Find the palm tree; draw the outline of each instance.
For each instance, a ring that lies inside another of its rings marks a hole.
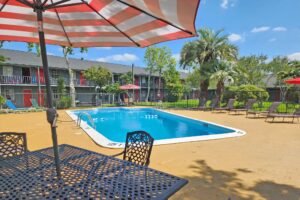
[[[212,67],[212,63],[216,62],[218,60],[222,60],[233,61],[237,59],[238,52],[238,48],[234,45],[230,44],[227,35],[223,35],[223,30],[214,31],[210,29],[201,29],[198,31],[199,37],[197,40],[190,42],[186,43],[181,51],[180,65],[185,69],[191,66],[195,69],[200,69],[200,94],[199,99],[203,96],[207,94],[209,84],[209,80],[211,75],[214,71]]]
[[[231,85],[234,81],[233,77],[231,75],[232,64],[228,62],[223,61],[219,61],[216,65],[215,68],[215,72],[210,76],[210,80],[218,82],[217,83],[217,87],[216,91],[217,95],[220,99],[218,100],[220,100],[223,94],[225,87],[225,83],[231,83]]]

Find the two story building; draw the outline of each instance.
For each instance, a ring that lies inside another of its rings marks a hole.
[[[30,107],[31,103],[30,99],[35,98],[41,106],[45,104],[45,85],[44,74],[41,59],[35,53],[12,50],[0,49],[0,55],[2,55],[6,58],[5,62],[0,64],[0,95],[12,100],[18,107]],[[112,82],[116,82],[120,80],[120,76],[125,73],[131,72],[132,66],[87,60],[73,59],[69,59],[70,65],[74,73],[74,78],[73,82],[76,89],[76,99],[80,102],[87,102],[91,101],[92,96],[95,92],[95,85],[84,78],[83,73],[84,71],[93,66],[103,66],[112,72]],[[65,59],[63,57],[48,55],[50,78],[52,88],[54,95],[54,99],[57,98],[57,82],[58,78],[63,78],[64,80],[68,91],[69,81],[69,74]],[[147,88],[148,72],[142,67],[138,67],[134,66],[134,83],[142,88],[135,91],[135,101],[144,101],[147,93]],[[150,100],[155,98],[159,89],[163,92],[164,85],[162,80],[161,88],[158,88],[158,75],[154,74],[151,80]],[[181,73],[181,77],[182,79],[186,77],[186,73]]]

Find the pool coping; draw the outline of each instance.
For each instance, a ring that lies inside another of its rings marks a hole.
[[[226,126],[211,122],[194,118],[179,114],[177,114],[167,111],[155,108],[149,108],[170,114],[182,117],[189,119],[198,121],[215,125],[220,127],[230,129],[235,131],[233,132],[221,134],[205,135],[201,136],[185,137],[169,139],[157,140],[154,141],[154,145],[176,144],[178,143],[193,142],[207,140],[223,139],[226,138],[239,137],[243,136],[247,133],[246,132],[242,130]],[[99,132],[82,120],[80,124],[80,126],[94,142],[101,146],[109,148],[124,148],[125,144],[126,143],[121,143],[112,141],[107,138]],[[71,112],[76,111],[80,111],[78,110],[66,110],[68,111],[64,111],[73,119],[76,124],[77,120],[77,116],[73,113]],[[100,108],[90,108],[86,110],[93,110],[102,109]],[[125,108],[127,109],[140,109],[138,108]],[[125,107],[113,107],[116,108],[123,108]]]

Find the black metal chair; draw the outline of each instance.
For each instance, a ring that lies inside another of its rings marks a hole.
[[[28,151],[27,146],[27,142],[26,135],[25,133],[7,132],[0,132],[0,160],[16,156],[18,156],[22,155]]]
[[[148,166],[150,163],[150,158],[152,150],[152,148],[154,140],[149,133],[148,133],[144,131],[133,131],[135,132],[131,132],[127,133],[125,148],[122,152],[117,154],[113,155],[114,157],[118,156],[123,155],[123,159],[137,164],[140,165],[144,165]]]

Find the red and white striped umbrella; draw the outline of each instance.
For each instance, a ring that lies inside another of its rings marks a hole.
[[[47,119],[51,126],[53,145],[57,174],[60,178],[60,163],[57,144],[56,124],[56,111],[53,107],[51,85],[50,85],[48,65],[46,50],[46,43],[66,46],[79,47],[114,46],[121,46],[144,47],[155,43],[182,38],[196,36],[194,24],[195,18],[200,0],[0,0],[0,40],[7,41],[32,42],[39,43],[41,48],[41,52],[47,92]]]
[[[43,16],[43,21],[46,43],[66,46],[79,47],[110,46],[121,46],[144,47],[152,44],[170,40],[195,36],[196,32],[194,26],[194,22],[198,6],[200,0],[70,0],[40,0],[44,9]],[[37,17],[30,5],[31,3],[33,8],[38,0],[0,0],[0,40],[12,41],[31,42],[39,43],[38,26]]]

